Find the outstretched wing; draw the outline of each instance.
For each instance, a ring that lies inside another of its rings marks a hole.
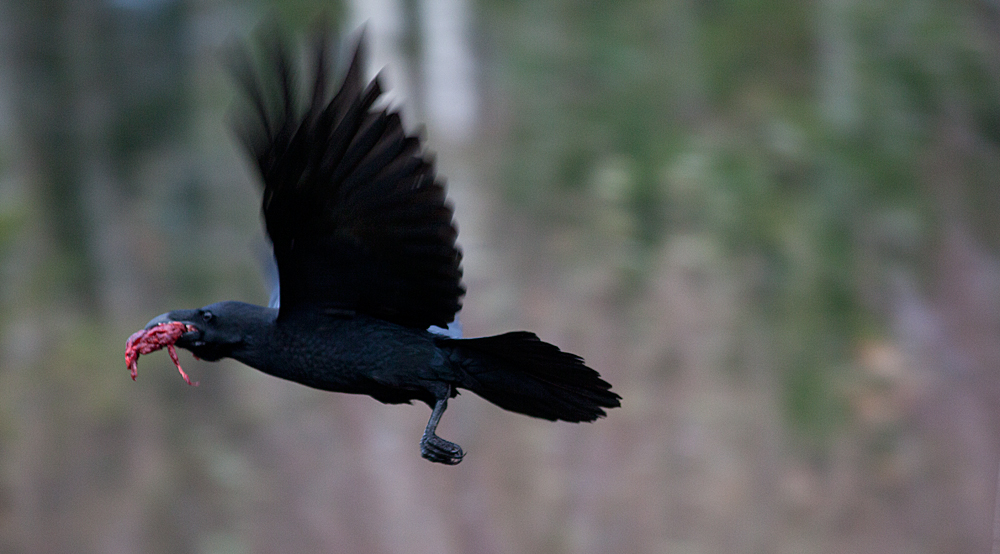
[[[452,210],[441,182],[436,179],[433,160],[422,151],[419,138],[405,134],[397,112],[372,107],[382,91],[377,78],[367,84],[362,75],[363,37],[359,40],[339,92],[329,95],[328,40],[322,35],[314,48],[309,92],[299,93],[300,83],[283,41],[273,38],[263,48],[262,72],[254,71],[249,55],[237,71],[254,111],[249,126],[241,134],[259,169],[264,182],[263,215],[278,266],[281,314],[305,307],[321,307],[360,312],[411,327],[446,326],[460,308],[464,290]]]

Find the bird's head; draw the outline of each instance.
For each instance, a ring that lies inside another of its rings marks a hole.
[[[208,361],[216,361],[225,357],[231,357],[235,351],[245,349],[248,341],[252,341],[258,330],[273,320],[275,310],[241,302],[227,301],[213,304],[198,309],[176,310],[162,314],[151,320],[146,326],[147,330],[164,323],[178,322],[187,325],[187,330],[177,340],[175,345],[190,351],[198,358]]]

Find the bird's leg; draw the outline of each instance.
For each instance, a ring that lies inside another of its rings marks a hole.
[[[464,456],[462,448],[457,444],[444,440],[435,434],[436,428],[446,408],[448,399],[451,395],[451,386],[448,385],[446,394],[437,400],[421,440],[421,456],[431,461],[451,465],[459,464]]]

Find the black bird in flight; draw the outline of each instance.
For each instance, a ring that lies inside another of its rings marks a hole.
[[[466,340],[427,329],[454,322],[464,290],[452,208],[430,157],[423,152],[418,137],[406,134],[395,110],[373,106],[382,93],[378,77],[367,83],[362,74],[363,38],[359,40],[339,90],[332,94],[328,59],[331,41],[320,33],[310,60],[312,78],[300,84],[287,48],[279,38],[264,41],[261,64],[246,52],[235,72],[253,108],[239,132],[263,179],[263,217],[278,269],[280,302],[268,307],[233,301],[161,314],[128,340],[127,360],[134,379],[137,356],[168,346],[175,361],[174,344],[209,362],[230,357],[268,374],[322,390],[369,395],[384,403],[426,402],[433,410],[420,443],[422,457],[434,462],[457,465],[465,456],[460,446],[436,436],[436,428],[449,400],[464,388],[507,410],[547,420],[592,421],[605,415],[605,408],[620,407],[620,397],[582,359],[523,331]]]

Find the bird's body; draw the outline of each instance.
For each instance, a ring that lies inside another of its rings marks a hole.
[[[396,404],[419,400],[433,406],[436,400],[433,390],[441,388],[434,383],[457,383],[460,379],[441,348],[435,342],[435,335],[427,331],[403,326],[361,314],[327,313],[320,311],[303,311],[288,320],[262,329],[260,349],[248,350],[244,356],[237,352],[232,357],[265,373],[325,391],[369,395],[383,403]],[[253,354],[260,350],[272,353],[267,359],[261,359]]]
[[[360,71],[361,41],[339,90],[332,97],[327,95],[326,38],[317,43],[311,94],[301,99],[291,63],[280,40],[267,51],[275,71],[258,78],[248,62],[240,72],[257,120],[242,136],[264,180],[263,216],[278,267],[280,307],[265,307],[230,300],[193,310],[174,310],[149,321],[147,331],[168,323],[172,333],[157,333],[208,362],[230,357],[263,372],[321,390],[368,395],[384,403],[425,402],[434,409],[420,446],[424,457],[436,462],[458,464],[464,455],[460,447],[434,434],[447,402],[460,388],[470,390],[503,408],[539,418],[570,421],[592,421],[619,404],[619,396],[581,359],[522,331],[471,339],[452,338],[426,330],[432,326],[448,326],[462,305],[461,265],[451,207],[429,157],[420,150],[418,138],[406,135],[396,112],[372,107],[381,92],[377,79],[365,86]]]

